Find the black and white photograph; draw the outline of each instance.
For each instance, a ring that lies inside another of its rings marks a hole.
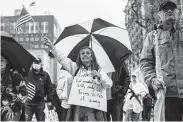
[[[0,5],[0,19],[1,71],[1,117],[0,121],[30,121],[34,122],[43,121],[49,122],[70,121],[107,121],[111,122],[116,121],[123,122],[152,121],[183,121],[183,0],[3,0]]]

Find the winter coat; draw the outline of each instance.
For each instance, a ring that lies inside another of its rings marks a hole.
[[[105,114],[105,113],[99,110],[91,108],[86,107],[78,106],[73,105],[68,112],[69,113],[67,117],[67,120],[71,121],[73,120],[77,120],[79,117],[79,120],[83,120],[87,121],[87,119],[83,118],[88,111],[91,111],[88,113],[93,113],[95,117],[95,120],[97,120],[101,121],[105,119],[106,119]],[[78,70],[78,66],[77,66],[76,62],[72,62],[71,59],[67,58],[65,55],[60,52],[55,48],[52,51],[52,52],[57,60],[64,68],[65,69],[72,75],[75,76],[76,71]],[[100,69],[101,78],[101,82],[103,87],[108,88],[110,88],[112,85],[112,80],[108,77],[106,73],[105,73],[101,70]],[[87,69],[82,68],[80,69],[79,70],[77,75],[79,76],[78,74],[83,72],[83,71]],[[76,118],[74,117],[79,116]],[[80,119],[81,118],[83,119]]]
[[[71,106],[67,103],[68,101],[68,95],[69,97],[68,93],[69,95],[68,90],[69,90],[68,87],[68,78],[69,78],[73,77],[66,71],[62,70],[57,83],[57,89],[56,89],[58,96],[61,101],[61,106],[66,109],[67,109]]]
[[[126,95],[130,82],[130,78],[128,70],[125,63],[123,63],[119,69],[120,70],[115,71],[117,72],[112,73],[113,86],[112,86],[111,90],[112,94],[112,98],[116,98],[114,99],[119,98],[124,99],[125,94]]]
[[[61,109],[62,109],[61,106],[61,102],[58,95],[56,91],[56,87],[53,87],[53,100],[52,103],[54,108],[55,106],[56,112],[62,112]]]
[[[123,107],[123,109],[125,112],[130,109],[131,109],[136,113],[141,113],[143,109],[143,103],[142,101],[145,95],[149,93],[148,90],[149,89],[145,86],[146,85],[142,83],[137,81],[136,83],[132,82],[131,82],[129,87],[133,90],[136,96],[136,97],[134,96],[133,95],[130,89],[129,89],[127,94],[126,95],[125,99],[125,103]],[[136,98],[137,96],[139,98]]]
[[[31,82],[36,88],[36,92],[34,97],[33,98],[30,102],[42,102],[44,101],[44,97],[48,96],[47,97],[47,101],[49,102],[52,102],[53,98],[53,86],[50,78],[48,73],[43,70],[42,70],[37,74],[32,70],[34,69],[31,69],[28,74],[27,83]]]
[[[141,55],[141,57],[140,66],[146,82],[150,87],[153,78],[157,78],[158,80],[163,82],[166,88],[166,97],[178,97],[182,98],[183,96],[183,31],[179,30],[174,30],[177,32],[173,33],[169,32],[171,31],[164,31],[163,29],[159,29],[149,33],[146,38],[144,43],[143,48]],[[160,56],[156,57],[156,50],[157,50],[159,50],[158,55]],[[159,62],[156,62],[156,58],[158,58]],[[158,43],[157,45],[157,49],[156,48],[156,42]],[[159,64],[158,66],[156,65]]]
[[[12,110],[12,111],[17,113],[17,115],[20,115],[20,113],[22,109],[22,105],[21,101],[18,96],[18,94],[21,92],[19,91],[24,89],[20,89],[20,87],[19,86],[21,81],[23,80],[20,74],[16,71],[10,70],[11,69],[6,69],[4,73],[2,74],[1,75],[1,109],[2,111],[5,106],[9,106]],[[6,120],[7,122],[6,113],[8,111],[4,111],[6,112],[1,113],[1,120],[4,121]],[[15,116],[13,120],[18,121],[19,121],[20,117],[21,116]],[[26,88],[24,90],[26,93]]]

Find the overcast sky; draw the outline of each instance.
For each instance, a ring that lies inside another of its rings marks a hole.
[[[127,0],[3,0],[0,5],[0,11],[2,16],[13,16],[14,10],[17,9],[21,9],[23,4],[25,6],[31,15],[40,15],[45,14],[45,10],[46,11],[50,13],[50,15],[54,15],[59,22],[61,29],[62,29],[67,26],[96,18],[100,17],[101,18],[105,19],[107,21],[124,28],[124,23],[125,19],[124,10]],[[31,7],[29,7],[30,3],[34,2],[35,1],[35,6]]]

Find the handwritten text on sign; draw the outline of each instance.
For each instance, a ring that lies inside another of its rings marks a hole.
[[[107,111],[107,104],[106,95],[106,91],[103,87],[97,80],[87,76],[88,77],[76,77],[74,78],[70,94],[68,102],[68,104],[78,105],[80,106],[84,106],[88,107],[93,108],[104,111]]]

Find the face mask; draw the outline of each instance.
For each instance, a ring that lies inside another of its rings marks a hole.
[[[41,68],[41,63],[39,64],[33,63],[33,68],[34,70],[38,70],[38,72]]]

